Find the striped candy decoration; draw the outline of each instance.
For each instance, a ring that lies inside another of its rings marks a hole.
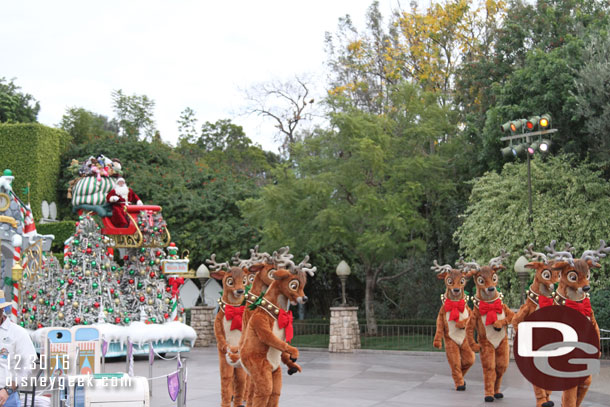
[[[13,299],[14,303],[11,310],[13,323],[18,321],[19,294],[20,296],[19,289],[19,282],[13,282]],[[13,251],[13,260],[16,264],[21,262],[21,247],[15,247]]]
[[[72,205],[75,206],[86,204],[91,205],[102,205],[106,203],[106,196],[109,191],[114,188],[114,183],[112,179],[108,177],[102,177],[100,181],[97,181],[95,176],[89,176],[79,179],[73,189]]]

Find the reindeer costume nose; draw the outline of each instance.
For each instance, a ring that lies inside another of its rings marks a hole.
[[[234,291],[236,292],[236,293],[240,295],[244,293],[245,292],[244,289],[239,289]]]
[[[303,296],[302,299],[302,303],[304,304],[308,301],[308,297],[307,296]]]
[[[460,289],[458,288],[454,288],[452,289],[453,293],[457,294],[460,293]]]
[[[584,286],[583,285],[582,289],[584,292],[588,292],[590,290],[590,286],[588,285]]]
[[[487,290],[488,292],[492,292],[495,291],[495,287],[491,286],[493,287],[488,287]]]

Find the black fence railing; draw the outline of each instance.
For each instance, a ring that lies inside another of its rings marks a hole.
[[[360,343],[362,349],[417,351],[439,351],[432,346],[436,329],[435,325],[393,325],[387,324],[377,325],[377,335],[369,335],[366,323],[359,326],[360,332]],[[330,323],[309,323],[302,321],[295,321],[292,346],[328,349],[330,334]],[[610,330],[601,329],[601,359],[610,359]]]

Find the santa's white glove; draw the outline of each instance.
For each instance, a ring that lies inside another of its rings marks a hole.
[[[140,200],[139,199],[136,203],[136,205],[143,205],[143,202]]]
[[[119,199],[119,197],[117,196],[113,196],[109,198],[109,202],[117,202]]]

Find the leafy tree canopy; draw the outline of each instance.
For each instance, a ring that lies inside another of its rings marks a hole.
[[[8,80],[4,77],[0,77],[0,123],[25,123],[36,122],[40,107],[39,102],[31,95],[20,91],[20,87],[14,83],[14,79]]]
[[[523,163],[510,163],[505,165],[501,173],[489,172],[475,181],[464,218],[464,222],[453,236],[468,260],[473,259],[481,264],[486,263],[504,249],[512,254],[505,264],[507,268],[500,276],[500,288],[507,296],[508,303],[514,306],[518,305],[519,291],[518,280],[513,268],[514,263],[529,243],[534,243],[537,251],[541,251],[555,238],[560,246],[569,241],[575,248],[575,253],[579,255],[585,250],[598,248],[600,239],[609,240],[610,220],[610,183],[602,178],[593,165],[579,164],[572,156],[556,156],[544,161],[535,158],[531,163],[532,178],[533,220],[530,228],[527,221],[528,213],[527,166]],[[594,270],[592,280],[593,289],[610,287],[610,277],[605,273]]]

